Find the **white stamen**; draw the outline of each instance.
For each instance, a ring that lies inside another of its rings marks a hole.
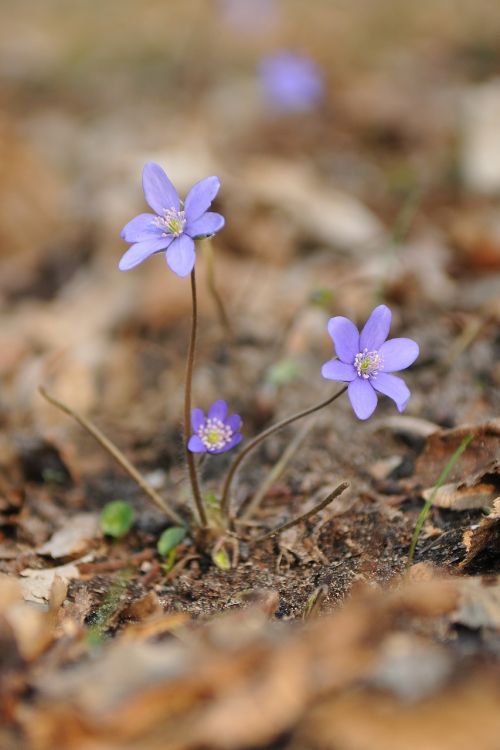
[[[178,237],[183,233],[186,222],[185,213],[184,211],[171,208],[172,209],[165,209],[162,216],[157,216],[154,220],[155,225],[162,229],[163,236],[171,236]]]
[[[197,434],[207,449],[208,450],[220,450],[229,442],[233,435],[233,430],[227,425],[217,418],[208,418],[202,426],[198,430]]]
[[[359,352],[354,359],[354,366],[357,371],[358,375],[364,379],[370,379],[375,378],[380,370],[383,369],[383,359],[378,351],[368,351],[366,347],[363,352]]]

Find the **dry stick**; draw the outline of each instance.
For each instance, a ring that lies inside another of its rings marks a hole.
[[[229,514],[230,496],[231,483],[236,472],[241,464],[253,449],[272,434],[278,431],[292,423],[317,411],[329,405],[339,397],[348,389],[346,385],[341,390],[331,396],[327,399],[303,411],[294,414],[271,426],[259,434],[245,446],[245,447],[237,456],[231,465],[225,480],[223,488],[221,504],[221,513],[224,518],[228,518]]]
[[[77,422],[111,455],[134,480],[144,492],[167,516],[174,523],[178,525],[184,526],[185,522],[167,503],[154,489],[145,479],[136,468],[113,442],[103,434],[101,430],[90,420],[48,394],[44,387],[39,387],[39,392],[47,401],[72,418]]]
[[[233,334],[233,332],[231,324],[221,297],[218,291],[215,280],[215,268],[213,248],[211,239],[207,238],[203,243],[203,247],[206,267],[206,274],[208,289],[213,298],[221,324],[230,338]]]
[[[313,508],[292,520],[280,526],[260,537],[252,541],[255,543],[260,542],[268,538],[276,535],[284,531],[289,529],[303,521],[318,513],[333,501],[337,497],[341,494],[350,486],[349,482],[345,481],[340,484],[325,498]]]
[[[279,459],[266,476],[251,500],[246,506],[241,516],[241,522],[243,522],[252,516],[263,500],[272,485],[281,475],[289,462],[298,449],[313,426],[313,419],[304,424],[291,441]]]
[[[200,490],[194,454],[188,448],[188,443],[190,431],[191,415],[191,401],[192,381],[196,343],[197,327],[197,303],[195,269],[191,271],[192,314],[190,338],[186,366],[184,398],[184,446],[190,481],[192,492],[202,529],[208,526],[208,519]]]

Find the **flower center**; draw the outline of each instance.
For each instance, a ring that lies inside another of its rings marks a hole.
[[[163,230],[164,235],[171,235],[175,237],[179,237],[183,233],[184,227],[186,223],[185,212],[181,210],[178,211],[174,209],[165,209],[162,216],[158,216],[155,220],[155,224]]]
[[[209,419],[198,429],[198,435],[208,451],[222,449],[230,440],[233,435],[233,431],[229,426],[224,424],[220,419],[216,418]]]
[[[383,367],[383,361],[381,356],[378,351],[369,351],[365,348],[363,352],[359,352],[354,359],[354,366],[357,371],[358,375],[364,379],[374,378]]]

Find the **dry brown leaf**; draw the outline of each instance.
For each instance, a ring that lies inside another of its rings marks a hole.
[[[451,483],[442,485],[436,492],[432,486],[421,493],[426,502],[432,496],[433,505],[442,508],[459,511],[468,509],[485,508],[489,507],[497,496],[498,492],[498,488],[493,484],[479,482],[472,486],[467,486],[462,482],[458,483]]]
[[[452,621],[465,625],[471,629],[490,628],[500,632],[500,577],[493,580],[469,577],[463,580],[460,585],[460,599],[456,610],[451,617]]]
[[[430,435],[427,439],[424,449],[416,461],[415,475],[420,485],[429,487],[434,485],[446,464],[467,435],[473,435],[473,439],[455,465],[448,478],[449,482],[464,481],[464,476],[476,477],[476,482],[482,472],[489,471],[492,463],[498,461],[498,454],[500,435],[500,419],[495,419],[476,425],[467,425],[452,429],[440,430]]]
[[[86,552],[94,539],[101,535],[99,528],[99,518],[97,514],[93,513],[80,513],[67,520],[61,528],[55,532],[51,538],[44,544],[36,549],[39,555],[48,555],[55,559],[81,555]]]
[[[480,524],[464,532],[463,542],[467,552],[466,556],[459,567],[466,568],[480,555],[485,551],[490,552],[498,557],[500,554],[500,497],[494,501],[492,511],[487,517],[482,519]]]
[[[80,574],[77,565],[72,563],[52,568],[38,569],[26,568],[20,572],[21,578],[19,579],[25,600],[37,603],[47,603],[50,599],[52,589],[56,576],[64,581],[68,581],[72,579],[79,578]]]

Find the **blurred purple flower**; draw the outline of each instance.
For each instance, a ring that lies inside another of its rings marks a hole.
[[[121,258],[119,265],[120,270],[125,271],[133,268],[155,253],[166,251],[166,261],[172,271],[181,277],[187,276],[193,269],[195,262],[195,239],[212,235],[224,226],[224,218],[219,214],[208,210],[220,187],[220,180],[214,176],[208,177],[195,184],[188,193],[184,205],[180,200],[178,193],[162,168],[154,162],[149,162],[144,166],[142,180],[145,199],[156,214],[146,213],[140,214],[126,224],[121,233],[121,237],[132,245]]]
[[[260,76],[265,95],[276,109],[286,112],[303,112],[311,109],[319,103],[324,95],[324,78],[321,70],[313,60],[305,56],[289,51],[282,51],[263,58],[260,65]]]
[[[216,454],[225,452],[236,446],[243,438],[239,431],[241,424],[241,417],[235,413],[227,417],[228,405],[224,400],[217,400],[210,406],[206,418],[202,409],[193,409],[191,415],[193,434],[188,441],[188,449],[194,453],[207,453]]]
[[[391,373],[407,368],[415,361],[419,353],[419,348],[416,342],[407,338],[398,338],[387,340],[391,323],[392,313],[386,305],[380,305],[374,309],[360,334],[354,323],[347,318],[339,316],[329,319],[328,330],[334,344],[338,359],[333,359],[324,364],[321,371],[323,377],[327,379],[349,382],[348,393],[351,404],[357,417],[362,420],[371,416],[377,406],[377,391],[392,398],[400,412],[405,409],[411,394],[404,381]]]
[[[219,5],[223,19],[231,28],[240,33],[249,34],[258,34],[269,30],[275,26],[279,18],[279,9],[277,0],[219,0]]]

